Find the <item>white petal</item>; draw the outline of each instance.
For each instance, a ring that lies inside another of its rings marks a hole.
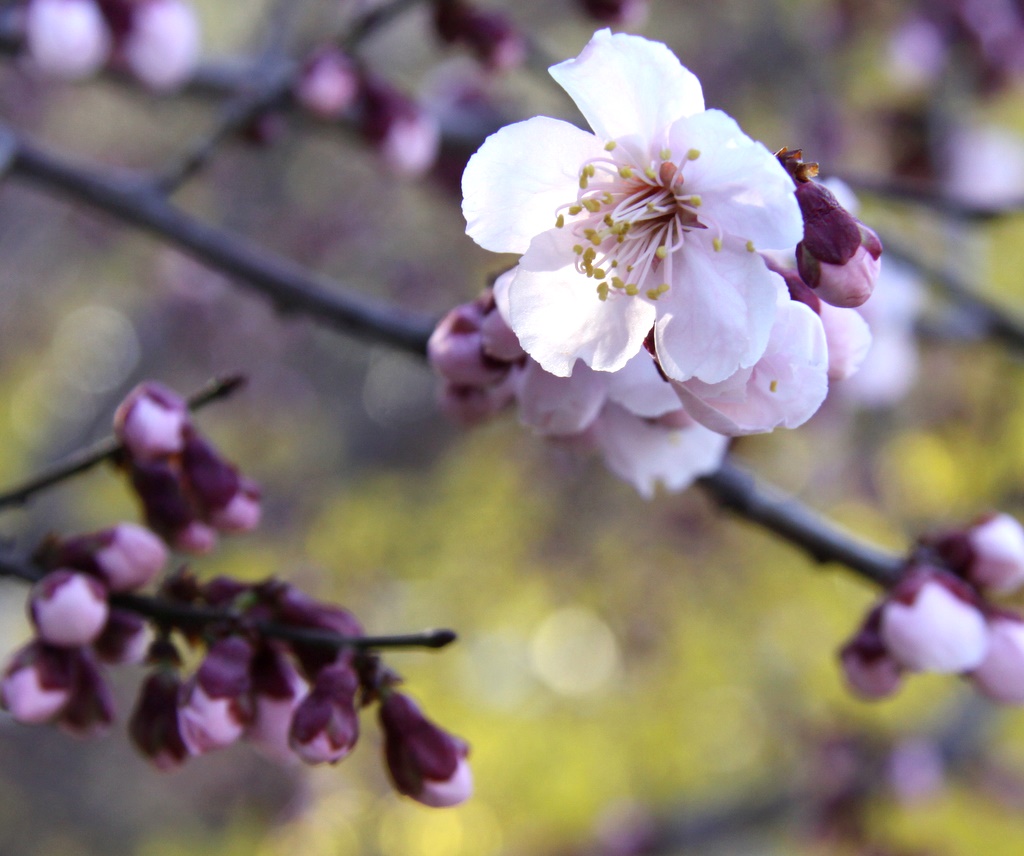
[[[817,411],[827,394],[828,355],[823,328],[817,315],[804,304],[793,300],[779,307],[779,315],[765,354],[751,370],[743,370],[734,377],[718,384],[708,384],[695,380],[676,385],[677,391],[688,414],[709,428],[724,434],[737,435],[767,432],[781,426],[792,428],[801,424]]]
[[[544,435],[570,435],[582,432],[593,422],[605,401],[609,373],[594,371],[577,362],[570,377],[559,377],[546,372],[534,360],[529,360],[518,378],[517,391],[520,421]]]
[[[684,490],[697,478],[716,471],[724,455],[729,439],[695,424],[685,428],[669,428],[642,419],[615,404],[608,404],[594,425],[594,435],[608,468],[619,477],[633,485],[641,495],[648,499],[652,498],[658,485],[672,492]]]
[[[828,349],[829,362],[828,375],[831,380],[843,380],[852,376],[857,372],[870,350],[872,338],[870,329],[860,314],[854,311],[833,306],[823,302],[820,307],[820,317],[825,333]]]
[[[669,125],[678,118],[698,113],[704,109],[702,89],[698,80],[664,44],[627,34],[612,35],[607,28],[597,32],[578,57],[553,66],[548,71],[572,98],[598,136],[607,142],[631,134],[638,134],[650,143],[659,146]]]
[[[700,219],[707,224],[745,241],[751,240],[757,249],[785,249],[796,245],[803,238],[803,221],[795,195],[793,181],[769,150],[746,135],[732,118],[718,110],[710,110],[678,121],[671,127],[669,148],[678,156],[692,149],[700,151],[699,157],[684,164],[682,171],[684,187],[701,197]]]
[[[638,416],[645,417],[658,417],[679,408],[679,401],[672,385],[665,380],[658,370],[652,357],[646,351],[642,351],[627,362],[621,370],[608,374],[608,398]]]
[[[469,161],[462,177],[463,204],[462,209],[467,222],[467,234],[482,247],[493,252],[524,253],[533,237],[553,227],[558,206],[576,202],[581,168],[586,160],[606,155],[600,141],[592,135],[562,121],[545,117],[537,117],[502,128],[489,137]]]
[[[569,376],[577,359],[581,359],[592,368],[599,371],[617,371],[639,351],[654,322],[655,309],[649,302],[613,292],[604,302],[599,299],[594,282],[576,270],[571,245],[572,237],[559,230],[553,230],[536,238],[522,258],[509,291],[510,324],[524,349],[547,371],[563,377]]]
[[[752,366],[764,353],[775,317],[778,296],[785,287],[780,276],[768,270],[760,256],[740,248],[725,247],[719,252],[712,251],[709,240],[691,232],[683,249],[672,257],[673,277],[671,290],[658,302],[658,319],[655,329],[656,350],[661,366],[671,379],[682,381],[695,377],[709,383],[720,382],[733,375],[737,369]]]

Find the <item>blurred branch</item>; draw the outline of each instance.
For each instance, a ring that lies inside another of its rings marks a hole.
[[[885,587],[893,586],[900,577],[904,559],[859,540],[796,500],[769,486],[759,484],[755,478],[726,458],[719,470],[698,480],[698,484],[722,507],[770,531],[797,546],[818,563],[837,562],[845,565],[860,575]]]
[[[434,327],[434,318],[340,291],[337,282],[272,253],[236,235],[207,224],[182,211],[142,183],[90,166],[77,166],[52,155],[0,125],[0,139],[7,135],[15,149],[7,173],[10,177],[104,212],[116,219],[154,235],[210,267],[231,277],[234,281],[269,298],[281,313],[302,313],[343,332],[380,342],[418,355],[425,354],[427,341]]]
[[[0,508],[24,504],[35,494],[64,480],[86,471],[99,464],[112,459],[121,451],[122,445],[113,435],[77,452],[20,485],[0,493]],[[187,400],[189,408],[195,410],[234,394],[245,382],[245,378],[239,374],[214,379]]]
[[[251,630],[262,636],[319,647],[334,649],[350,648],[364,650],[370,649],[423,648],[437,649],[447,646],[458,638],[453,630],[443,629],[428,630],[418,633],[375,636],[346,636],[324,630],[285,625],[263,620],[254,621],[233,610],[183,603],[155,596],[122,593],[110,595],[109,601],[112,607],[135,613],[149,619],[164,628],[194,631],[215,627],[222,629]],[[8,577],[31,583],[38,582],[46,574],[35,563],[24,557],[0,553],[0,577]]]

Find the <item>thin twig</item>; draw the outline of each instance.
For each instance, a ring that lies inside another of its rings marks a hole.
[[[133,182],[96,168],[72,165],[11,132],[6,132],[15,144],[15,153],[9,168],[9,178],[20,180],[109,214],[120,221],[154,235],[210,267],[227,275],[239,284],[270,298],[281,312],[301,312],[321,323],[347,333],[376,341],[419,355],[425,354],[427,342],[435,323],[433,318],[341,291],[337,282],[325,276],[313,274],[299,264],[272,253],[236,235],[207,224],[178,209],[161,196]]]
[[[114,458],[123,447],[114,436],[109,436],[71,455],[23,483],[0,493],[0,509],[22,505],[37,493]],[[188,399],[189,408],[195,410],[231,395],[246,381],[242,376],[233,375],[215,379]]]
[[[807,553],[818,563],[837,562],[845,565],[860,575],[885,587],[892,587],[900,578],[905,559],[859,540],[796,500],[771,487],[761,484],[750,474],[726,459],[718,471],[700,479],[698,483],[719,505],[789,541]]]

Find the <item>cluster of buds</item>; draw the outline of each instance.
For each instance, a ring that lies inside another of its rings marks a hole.
[[[125,69],[147,86],[160,92],[180,87],[191,74],[198,60],[200,39],[198,22],[193,8],[183,0],[28,0],[25,15],[25,37],[28,53],[36,67],[45,73],[64,78],[77,79],[93,74],[105,65]]]
[[[146,382],[135,388],[117,409],[114,419],[114,433],[124,446],[121,461],[142,504],[147,525],[167,540],[174,548],[193,553],[206,553],[215,547],[218,533],[237,533],[250,531],[258,525],[261,511],[259,489],[254,483],[239,474],[199,432],[190,419],[187,402],[176,393],[157,383]]]
[[[602,23],[618,27],[627,28],[637,27],[643,23],[647,16],[648,10],[648,0],[579,0],[579,4],[586,15]]]
[[[1024,618],[989,602],[987,595],[1012,592],[1024,584],[1024,531],[1019,522],[1005,514],[987,515],[965,529],[950,530],[923,538],[908,563],[901,579],[870,612],[862,628],[843,648],[840,655],[847,682],[858,695],[867,698],[883,698],[896,692],[907,672],[931,672],[963,675],[985,696],[1003,703],[1024,703]]]
[[[296,80],[293,91],[296,101],[318,119],[329,121],[349,121],[368,143],[376,149],[389,169],[398,174],[413,176],[424,173],[433,165],[437,157],[440,143],[440,128],[436,118],[414,100],[383,80],[364,71],[346,54],[333,46],[323,46],[312,52],[304,64]]]
[[[0,686],[3,705],[17,720],[27,723],[57,722],[75,734],[90,734],[102,730],[112,721],[113,711],[110,695],[99,665],[142,662],[149,641],[147,624],[135,613],[112,605],[109,596],[130,592],[146,585],[162,571],[167,561],[167,551],[162,541],[148,529],[126,522],[110,529],[61,541],[52,539],[44,543],[36,557],[37,565],[46,572],[33,587],[29,598],[29,612],[37,637],[13,655]]]
[[[804,238],[796,247],[797,269],[801,278],[821,300],[836,307],[853,308],[862,305],[871,296],[879,271],[882,246],[877,234],[847,211],[832,192],[822,184],[813,180],[818,171],[818,164],[803,162],[801,150],[790,151],[784,148],[776,154],[796,184],[796,196],[804,222]]]
[[[437,33],[445,43],[465,45],[487,69],[497,72],[504,72],[520,66],[526,56],[526,41],[506,16],[497,12],[484,12],[465,0],[438,0],[434,7],[434,23]]]
[[[165,597],[183,604],[223,610],[233,618],[221,628],[207,626],[205,634],[215,636],[197,670],[184,681],[179,675],[180,656],[167,637],[153,643],[149,659],[156,669],[145,682],[130,723],[130,733],[138,749],[162,770],[245,739],[279,762],[296,758],[308,764],[337,763],[354,750],[360,731],[358,709],[377,702],[388,771],[397,790],[425,804],[440,807],[458,804],[470,796],[473,782],[467,761],[468,746],[424,717],[414,702],[395,688],[401,679],[382,664],[378,655],[344,643],[361,640],[364,630],[354,615],[337,606],[319,602],[290,585],[274,580],[248,586],[223,577],[202,585],[189,575],[179,575],[164,587]]]

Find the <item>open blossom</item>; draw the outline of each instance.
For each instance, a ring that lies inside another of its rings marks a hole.
[[[468,234],[485,249],[523,254],[509,290],[510,323],[524,349],[549,373],[568,377],[578,359],[597,371],[617,371],[639,352],[651,330],[660,365],[672,380],[717,383],[756,363],[767,347],[782,283],[754,250],[792,247],[802,239],[803,225],[792,182],[771,152],[745,135],[728,115],[705,108],[700,83],[664,46],[638,37],[601,30],[578,57],[550,68],[551,74],[572,97],[594,130],[591,134],[562,121],[539,116],[504,128],[489,138],[468,164],[462,181]]]

